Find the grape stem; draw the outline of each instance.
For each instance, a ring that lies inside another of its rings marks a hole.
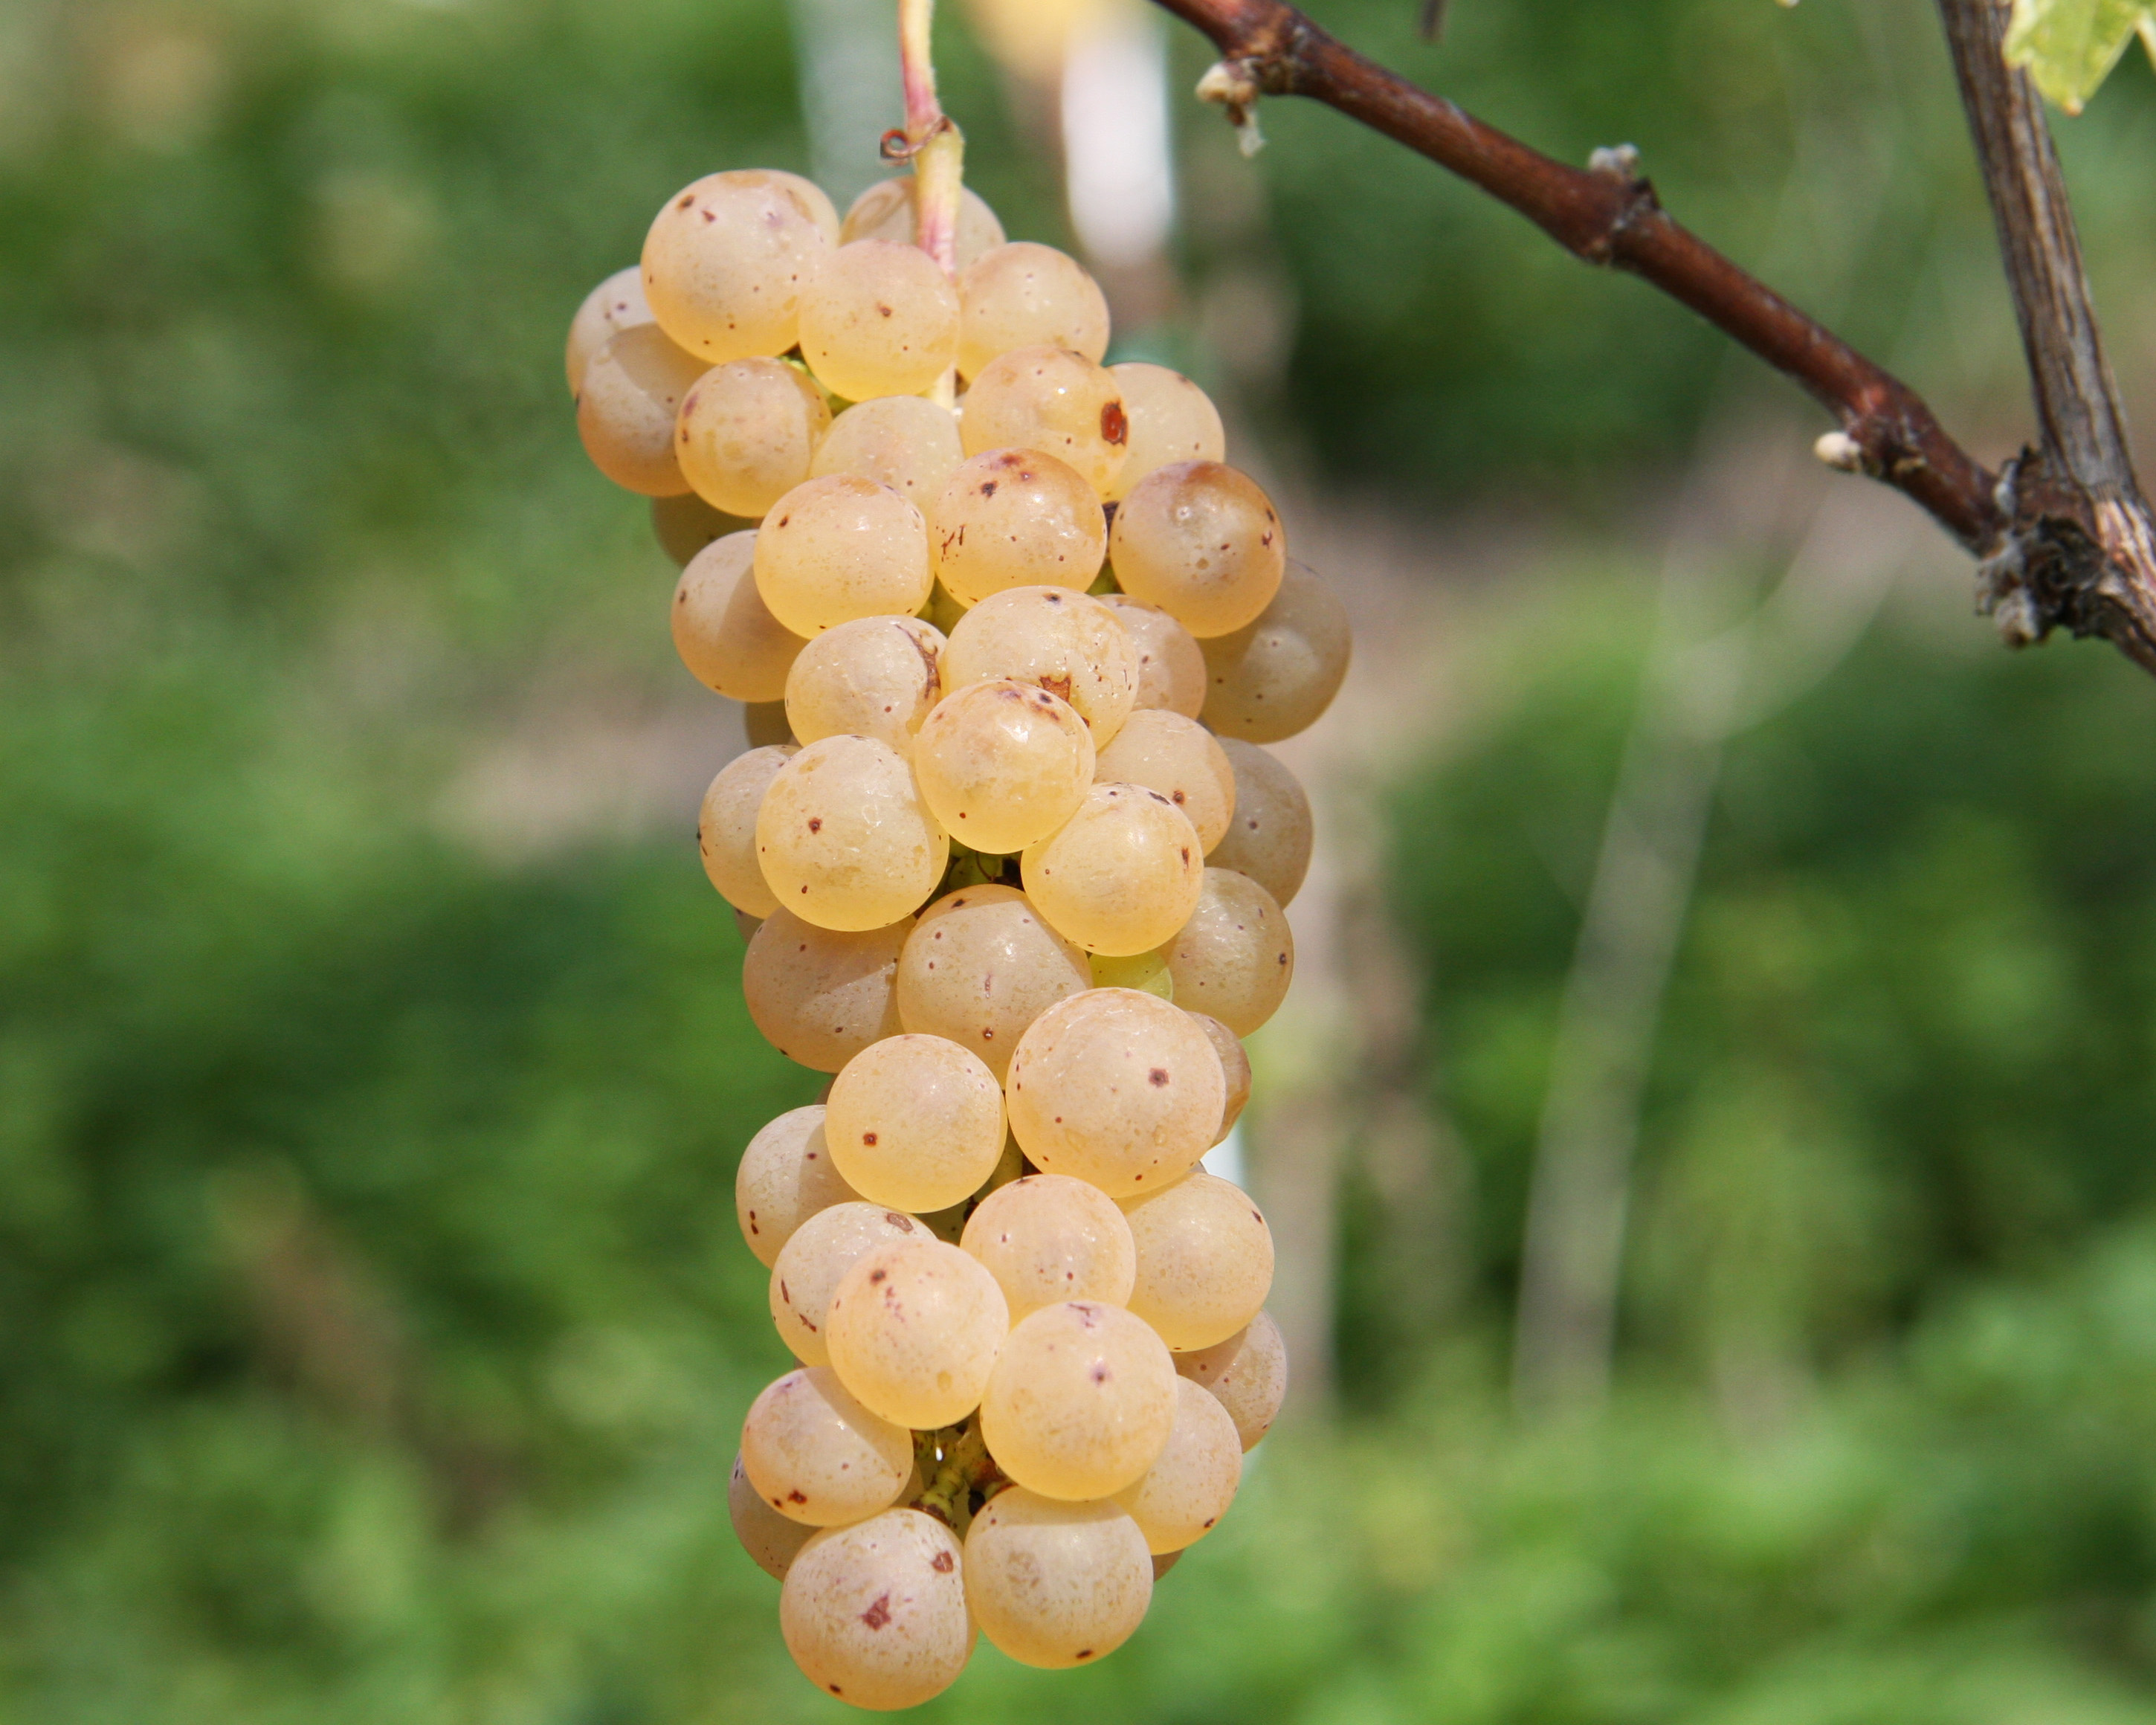
[[[916,1459],[925,1486],[911,1505],[944,1522],[963,1541],[970,1525],[977,1494],[987,1498],[1009,1482],[989,1455],[975,1414],[950,1428],[915,1433]]]
[[[888,158],[911,160],[915,177],[916,241],[950,276],[957,275],[957,228],[961,202],[964,146],[962,131],[942,112],[937,95],[932,50],[933,0],[898,0],[898,28],[906,122],[902,137],[886,136],[883,151]],[[956,375],[947,373],[935,389],[934,398],[947,407],[955,401]]]
[[[1251,112],[1260,95],[1300,95],[1322,102],[1423,155],[1513,208],[1582,260],[1640,276],[1804,387],[1838,422],[1818,445],[1821,459],[1901,490],[1979,561],[1979,600],[2013,646],[2040,641],[2055,628],[2107,639],[2156,673],[2156,523],[2128,459],[2116,390],[2105,362],[2064,183],[2033,83],[2004,63],[2005,10],[1993,0],[1938,0],[1991,199],[2029,357],[2041,441],[1994,475],[1956,443],[1915,391],[1671,218],[1629,146],[1596,151],[1585,170],[1555,161],[1357,54],[1283,0],[1154,0],[1210,39],[1222,57],[1199,92],[1221,104],[1249,141],[1256,136]]]

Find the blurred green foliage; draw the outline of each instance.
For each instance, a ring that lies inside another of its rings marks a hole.
[[[734,1548],[721,1502],[740,1412],[783,1360],[730,1213],[732,1158],[757,1123],[815,1090],[751,1034],[735,983],[740,943],[679,834],[587,829],[533,852],[475,839],[472,757],[576,712],[664,706],[680,686],[656,613],[669,580],[639,511],[585,470],[557,373],[562,326],[588,285],[630,257],[659,198],[713,165],[803,162],[784,11],[757,0],[19,0],[0,17],[0,1715],[59,1725],[680,1725],[839,1717],[785,1661],[768,1583]],[[1097,1671],[1042,1678],[990,1655],[928,1718],[1158,1722],[2110,1722],[2150,1716],[2156,1252],[2146,1211],[2153,942],[2145,684],[2093,652],[1974,662],[1890,634],[1736,755],[1657,1074],[1620,1399],[1606,1427],[1522,1435],[1502,1414],[1497,1358],[1538,1072],[1574,914],[1548,862],[1590,844],[1635,676],[1633,589],[1595,580],[1520,659],[1516,694],[1461,750],[1402,788],[1401,906],[1432,968],[1430,1045],[1476,1177],[1467,1296],[1423,1328],[1392,1243],[1347,1255],[1343,1424],[1269,1444],[1236,1517],[1175,1572],[1142,1637]],[[1274,103],[1256,170],[1189,116],[1195,277],[1273,269],[1301,311],[1285,376],[1253,401],[1339,473],[1420,497],[1527,491],[1578,511],[1685,447],[1719,349],[1645,291],[1596,280],[1513,219],[1330,117]],[[2010,366],[2010,331],[1977,300],[1984,225],[1922,3],[1456,3],[1450,40],[1419,47],[1397,0],[1341,0],[1322,18],[1568,159],[1630,136],[1676,206],[1742,259],[1776,261],[1800,297],[1860,279],[1856,333],[1910,343],[1926,384],[1979,396]],[[2114,290],[2148,260],[2148,77],[2131,64],[2069,139],[2097,262]],[[1014,232],[1054,236],[1053,181],[978,52],[954,37],[945,90]],[[1228,185],[1264,222],[1213,223]]]

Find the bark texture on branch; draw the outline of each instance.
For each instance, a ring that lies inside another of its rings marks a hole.
[[[2065,190],[2034,86],[2003,63],[2004,8],[1995,0],[1939,0],[1992,197],[2035,383],[2044,444],[1996,478],[1959,446],[1917,393],[1667,216],[1628,149],[1603,151],[1583,170],[1547,157],[1353,51],[1283,0],[1156,0],[1213,40],[1223,59],[1201,89],[1240,121],[1261,95],[1296,95],[1319,100],[1430,158],[1520,212],[1580,259],[1640,276],[1794,380],[1837,418],[1845,441],[1822,454],[1903,491],[1982,562],[1982,594],[2012,644],[2039,640],[2054,627],[2106,637],[2156,671],[2156,526],[2134,480],[2117,401],[2102,354]]]

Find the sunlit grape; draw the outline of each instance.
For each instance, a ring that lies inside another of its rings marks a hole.
[[[934,575],[960,603],[972,607],[1006,589],[1042,584],[1083,593],[1096,579],[1106,550],[1107,531],[1099,501],[1088,481],[1068,465],[1036,450],[998,449],[970,457],[952,470],[927,512]]]
[[[759,810],[756,835],[760,865],[778,903],[798,916],[827,928],[863,931],[882,928],[921,907],[941,877],[948,859],[949,839],[919,793],[906,758],[887,745],[865,737],[838,735],[807,744],[775,776]]]
[[[1234,807],[1235,778],[1232,768],[1214,737],[1194,720],[1160,709],[1140,709],[1134,711],[1111,742],[1099,752],[1094,774],[1097,782],[1137,784],[1168,798],[1190,821],[1204,850],[1210,852],[1227,831]]]
[[[859,619],[834,626],[807,644],[793,663],[784,688],[789,724],[795,737],[805,743],[841,734],[865,735],[911,756],[916,733],[942,695],[941,657],[946,641],[939,630],[914,617],[888,615]]]
[[[767,513],[757,536],[755,559],[757,583],[775,618],[804,638],[858,618],[917,614],[930,596],[932,583],[927,525],[921,511],[893,489],[855,475],[841,474],[808,480],[783,495]]]
[[[1067,823],[1023,852],[1020,874],[1027,896],[1056,931],[1086,950],[1113,957],[1132,955],[1161,945],[1173,936],[1199,906],[1204,870],[1198,834],[1179,809],[1158,793],[1134,785],[1096,783]]]
[[[1179,462],[1157,469],[1132,487],[1117,509],[1110,541],[1110,555],[1120,586],[1127,594],[1166,610],[1201,641],[1242,628],[1260,616],[1280,588],[1285,562],[1284,535],[1269,499],[1253,480],[1231,467],[1215,462]]]
[[[674,438],[680,472],[697,493],[716,507],[751,519],[762,517],[777,500],[808,478],[814,452],[831,422],[828,403],[813,380],[795,367],[768,357],[747,357],[716,366],[700,376],[682,401]]]
[[[1288,1384],[1287,1352],[1279,1327],[1269,1313],[1260,1311],[1244,1330],[1208,1348],[1174,1356],[1179,1374],[1205,1389],[1222,1404],[1236,1426],[1242,1448],[1247,1452],[1264,1438],[1283,1404]]]
[[[814,479],[848,473],[890,486],[927,513],[952,472],[965,458],[956,418],[950,410],[921,395],[894,395],[858,402],[839,413],[817,448],[808,474]]]
[[[837,242],[838,222],[829,200],[811,182],[775,170],[741,170],[706,176],[668,200],[647,234],[641,260],[644,288],[658,322],[676,342],[712,365],[746,357],[779,355],[795,345],[800,292]]]
[[[862,1403],[897,1424],[921,1430],[952,1425],[976,1409],[1009,1326],[1006,1301],[994,1279],[979,1262],[955,1245],[926,1237],[879,1248],[857,1260],[834,1291],[828,1311],[828,1344],[834,1368]]]
[[[1178,1004],[1217,1018],[1239,1036],[1248,1036],[1265,1023],[1277,1009],[1292,979],[1295,948],[1286,917],[1262,886],[1233,870],[1206,867],[1199,901],[1188,921],[1163,950],[1171,972]]]
[[[867,1199],[918,1214],[940,1210],[963,1199],[979,1188],[998,1165],[1006,1137],[1003,1096],[997,1077],[977,1055],[948,1039],[932,1034],[906,1034],[882,1040],[856,1055],[838,1075],[831,1091],[826,1132],[838,1170]]]
[[[1115,1203],[1090,1183],[1062,1175],[1043,1173],[1024,1177],[998,1189],[983,1200],[967,1221],[960,1245],[991,1272],[1004,1292],[1014,1322],[1042,1307],[1071,1300],[1094,1301],[1113,1306],[1127,1305],[1136,1278],[1136,1250],[1127,1221]]]
[[[973,1519],[964,1547],[967,1596],[975,1620],[990,1642],[1019,1663],[1045,1669],[1064,1669],[1095,1663],[1117,1648],[1138,1628],[1150,1604],[1153,1576],[1145,1536],[1131,1515],[1116,1502],[1067,1502],[1014,1486],[996,1495]]]
[[[836,1204],[862,1201],[862,1195],[844,1181],[829,1153],[824,1127],[825,1106],[814,1105],[783,1113],[760,1130],[745,1149],[737,1171],[735,1188],[737,1221],[752,1252],[767,1269],[774,1266],[781,1248],[805,1220]]]
[[[931,1238],[920,1222],[908,1214],[865,1202],[845,1202],[826,1208],[803,1220],[783,1246],[773,1265],[768,1286],[768,1307],[780,1337],[805,1365],[829,1364],[826,1326],[830,1296],[856,1261],[881,1246],[910,1238]]]
[[[743,1470],[760,1497],[781,1516],[813,1527],[845,1525],[874,1514],[893,1502],[911,1472],[913,1456],[910,1432],[865,1408],[828,1367],[814,1367],[790,1372],[767,1388],[752,1404],[744,1421],[740,1455]]]
[[[956,362],[960,307],[957,289],[933,259],[911,244],[872,237],[844,244],[823,260],[803,292],[798,312],[801,353],[819,380],[834,393],[856,403],[879,396],[911,394],[932,387]]]
[[[1045,344],[1070,349],[1097,363],[1106,352],[1110,319],[1105,298],[1091,276],[1067,254],[1043,244],[1020,241],[986,250],[963,269],[959,278],[962,316],[958,368],[968,378],[978,376],[996,357],[1017,348]]]
[[[580,393],[589,358],[603,342],[624,329],[654,321],[642,287],[639,266],[631,265],[609,276],[590,291],[574,314],[567,339],[565,361],[568,384],[572,397]]]
[[[981,1430],[991,1455],[1011,1480],[1043,1496],[1065,1501],[1097,1500],[1136,1481],[1163,1452],[1173,1428],[1177,1399],[1174,1368],[1168,1351],[1148,1325],[1126,1310],[1096,1301],[1066,1301],[1040,1308],[1013,1327],[992,1371],[981,1404]]]
[[[746,702],[764,702],[784,695],[789,671],[804,642],[772,616],[761,595],[753,575],[754,531],[748,530],[715,542],[692,558],[677,583],[670,619],[674,642],[684,663],[697,679],[720,694]]]
[[[960,1543],[947,1526],[917,1511],[896,1507],[850,1527],[819,1532],[804,1545],[787,1573],[781,1598],[780,1626],[788,1651],[803,1672],[819,1688],[853,1706],[889,1712],[916,1706],[947,1689],[963,1671],[974,1645],[975,1628],[966,1603]]]
[[[1205,661],[1195,638],[1165,612],[1119,593],[1098,596],[1126,630],[1137,655],[1137,684],[1134,704],[1137,708],[1164,710],[1194,719],[1199,716],[1208,688]]]
[[[1052,585],[1019,587],[982,598],[953,627],[945,662],[946,685],[953,691],[978,681],[1004,678],[1047,690],[1068,703],[1086,720],[1096,750],[1113,739],[1133,708],[1138,681],[1137,653],[1114,612],[1097,598]]]
[[[1345,608],[1329,586],[1303,565],[1290,561],[1277,595],[1257,620],[1233,633],[1201,642],[1208,669],[1208,693],[1201,716],[1219,734],[1257,744],[1281,741],[1305,729],[1325,712],[1345,678],[1352,652],[1351,630]]]
[[[943,1036],[978,1055],[1001,1082],[1020,1037],[1042,1010],[1091,985],[1084,953],[1052,930],[1019,891],[1005,886],[985,885],[964,888],[940,898],[922,912],[900,956],[896,979],[898,1014],[906,1030]]]
[[[944,828],[968,846],[993,855],[1014,852],[1056,830],[1077,810],[1093,778],[1095,747],[1086,724],[1070,705],[1043,689],[1001,678],[957,688],[931,711],[913,747],[914,770],[922,796]]]
[[[1269,1229],[1255,1204],[1235,1184],[1200,1170],[1164,1189],[1122,1200],[1136,1247],[1137,1270],[1129,1309],[1149,1323],[1173,1351],[1188,1352],[1213,1347],[1242,1329],[1257,1316],[1271,1284],[1275,1253]]]
[[[1090,358],[1059,347],[1028,347],[1001,354],[976,375],[961,407],[960,429],[968,454],[1010,447],[1045,453],[1065,462],[1082,475],[1097,495],[1106,497],[1124,465],[1128,429],[1120,391],[1112,375]]]
[[[856,199],[845,215],[839,236],[844,244],[875,237],[912,245],[916,243],[915,194],[918,182],[913,174],[906,173],[870,187]],[[970,186],[963,187],[956,232],[956,263],[962,271],[980,254],[1006,242],[1003,225],[988,206]]]
[[[910,916],[887,927],[855,932],[830,930],[803,922],[781,904],[767,916],[750,941],[743,965],[742,984],[748,1010],[759,1031],[786,1056],[811,1069],[834,1073],[864,1046],[901,1030],[895,997],[895,980],[900,952],[914,925]]]
[[[1220,737],[1219,744],[1235,772],[1235,805],[1227,833],[1207,858],[1211,865],[1235,870],[1258,882],[1283,908],[1296,896],[1307,872],[1313,845],[1313,822],[1308,798],[1291,771],[1270,752],[1235,737]]]
[[[1152,1553],[1163,1553],[1187,1548],[1212,1530],[1229,1509],[1240,1483],[1243,1450],[1234,1420],[1214,1397],[1188,1378],[1178,1378],[1177,1416],[1167,1447],[1145,1476],[1116,1495],[1114,1501],[1132,1516]]]
[[[1205,393],[1189,379],[1166,367],[1142,362],[1125,362],[1110,368],[1122,398],[1128,424],[1128,442],[1125,461],[1106,495],[1120,501],[1142,478],[1163,465],[1192,460],[1218,462],[1224,459],[1225,441],[1219,412]]]
[[[698,831],[699,854],[707,876],[719,892],[737,910],[760,919],[769,916],[778,903],[763,876],[755,846],[756,819],[769,783],[796,751],[791,744],[751,749],[731,762],[713,778],[701,806]]]
[[[577,426],[585,450],[603,475],[627,490],[652,496],[673,495],[690,488],[675,454],[675,421],[680,404],[703,372],[701,362],[672,343],[654,323],[627,328],[606,341],[589,357],[577,404]]]

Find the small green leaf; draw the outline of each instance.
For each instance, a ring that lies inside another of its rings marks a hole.
[[[2116,64],[2138,28],[2152,54],[2156,56],[2156,0],[2016,0],[2005,45],[2008,64],[2028,69],[2041,93],[2070,113],[2077,115]]]

